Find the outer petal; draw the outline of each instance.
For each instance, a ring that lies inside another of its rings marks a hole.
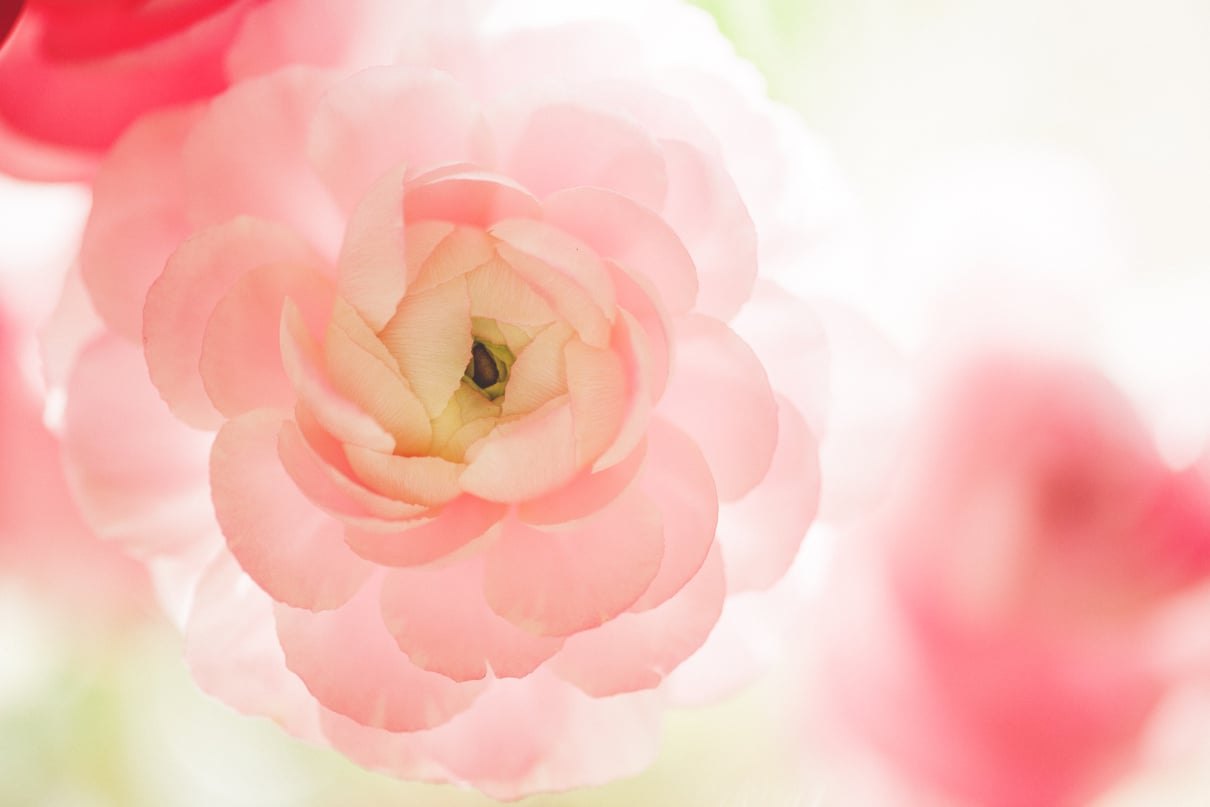
[[[306,133],[322,93],[332,80],[332,75],[308,68],[291,67],[266,77],[243,82],[211,102],[206,113],[190,132],[183,150],[187,184],[185,194],[194,226],[219,223],[242,213],[290,225],[297,233],[304,233],[326,258],[335,258],[344,227],[344,215],[339,211],[311,169],[306,153]]]
[[[88,523],[103,537],[116,539],[142,554],[183,553],[215,528],[206,485],[206,459],[211,438],[184,426],[170,414],[148,379],[140,350],[114,335],[105,335],[81,352],[69,382],[63,437],[67,474]]]
[[[231,555],[223,552],[208,568],[198,586],[186,627],[185,658],[194,679],[202,689],[242,712],[269,717],[297,736],[316,741],[320,740],[319,707],[298,678],[288,670],[274,627],[273,601],[242,572]]]
[[[455,683],[448,678],[416,668],[399,649],[383,625],[379,608],[380,580],[375,580],[361,589],[353,598],[337,610],[318,613],[278,605],[276,613],[278,633],[288,666],[322,705],[367,727],[398,731],[413,731],[442,724],[472,703],[483,687],[477,683]]]
[[[816,513],[819,501],[820,483],[818,447],[804,420],[790,401],[779,397],[779,440],[770,469],[764,480],[744,498],[721,508],[719,530],[730,591],[759,590],[768,588],[788,570]]]
[[[375,331],[380,330],[392,317],[407,288],[407,250],[403,217],[404,165],[384,173],[369,188],[351,214],[338,261],[340,295],[356,309]]]
[[[534,525],[550,525],[574,521],[589,517],[614,499],[635,480],[646,459],[647,444],[642,440],[625,459],[603,470],[594,472],[587,469],[565,486],[543,496],[523,502],[517,508],[517,514],[522,520]]]
[[[273,599],[301,608],[321,610],[339,607],[361,587],[373,567],[354,554],[344,542],[340,523],[311,503],[287,474],[278,456],[277,443],[282,421],[281,414],[267,410],[255,410],[226,423],[216,436],[211,458],[211,486],[215,512],[229,548],[242,567]]]
[[[379,564],[391,566],[409,566],[422,565],[450,556],[478,540],[486,541],[493,537],[492,529],[505,514],[505,507],[476,499],[471,496],[461,496],[441,509],[433,518],[381,525],[379,529],[348,527],[345,534],[346,541],[358,554]]]
[[[580,186],[607,188],[653,209],[659,209],[664,200],[667,186],[663,156],[658,145],[644,130],[625,118],[573,103],[547,103],[535,109],[527,105],[500,108],[493,115],[493,128],[501,145],[503,170],[541,199],[558,190]]]
[[[645,278],[659,293],[665,306],[674,313],[683,313],[693,307],[698,291],[697,270],[689,253],[677,235],[659,215],[628,198],[603,189],[581,187],[558,192],[544,200],[545,219],[589,245],[600,257],[614,260],[627,271]]]
[[[409,222],[437,220],[486,228],[498,221],[509,218],[540,218],[542,208],[536,199],[524,188],[512,180],[468,166],[436,169],[409,182],[405,199],[405,220]]]
[[[725,500],[736,499],[755,487],[767,473],[777,441],[777,408],[764,368],[751,349],[722,322],[699,315],[690,315],[677,321],[676,362],[668,388],[655,411],[689,433],[702,449],[716,479],[719,495]]]
[[[158,280],[150,287],[145,305],[143,333],[150,376],[175,414],[192,425],[214,428],[222,422],[204,389],[199,367],[208,323],[216,305],[244,274],[262,265],[283,263],[298,266],[299,288],[308,304],[313,297],[312,288],[321,283],[308,283],[320,258],[285,227],[255,219],[242,217],[204,231],[182,244],[172,255]],[[249,313],[262,313],[270,319],[264,324],[271,334],[276,334],[282,311],[253,311]],[[235,321],[225,323],[233,329],[244,325],[237,315]],[[272,373],[275,366],[252,369]],[[283,269],[284,282],[289,284],[289,273]],[[246,357],[238,355],[231,358],[242,363]],[[251,323],[253,333],[261,330]],[[252,355],[264,358],[259,350]],[[316,307],[307,305],[309,314]]]
[[[727,321],[736,313],[751,294],[757,275],[757,237],[753,223],[733,181],[718,162],[683,141],[661,141],[669,175],[669,193],[662,210],[665,219],[676,231],[692,257],[698,271],[699,291],[695,309]]]
[[[494,611],[520,627],[537,635],[563,636],[600,625],[632,605],[642,595],[656,575],[663,552],[663,532],[659,510],[645,495],[632,488],[593,516],[555,532],[540,531],[512,518],[504,524],[500,541],[488,553],[485,589],[487,599]]]
[[[405,163],[413,175],[438,166],[456,163],[487,163],[487,134],[477,103],[463,85],[445,73],[420,67],[398,65],[365,69],[333,86],[321,101],[310,130],[309,152],[318,172],[341,205],[349,211],[378,177],[396,164]]]
[[[489,667],[495,678],[522,677],[531,673],[560,648],[561,640],[526,633],[494,613],[484,599],[484,561],[480,555],[456,563],[390,572],[384,581],[382,606],[385,623],[401,648],[417,666],[459,681],[477,680],[486,677]]]
[[[497,799],[516,799],[533,792],[597,785],[638,772],[655,758],[660,730],[660,697],[654,693],[607,699],[591,698],[550,673],[540,670],[523,679],[496,681],[476,704],[444,726],[423,733],[393,734],[364,728],[338,715],[324,715],[323,727],[332,744],[363,765],[395,775],[439,781],[468,782]]]
[[[133,124],[115,146],[98,171],[93,187],[93,205],[81,245],[80,261],[82,276],[98,313],[115,332],[134,341],[141,337],[144,301],[149,287],[160,273],[168,257],[189,231],[183,198],[179,194],[155,192],[160,188],[180,188],[186,184],[180,149],[201,112],[194,107],[151,114]]]
[[[570,636],[550,666],[559,674],[595,698],[657,687],[666,675],[701,646],[720,616],[727,591],[719,550],[715,547],[698,572],[680,592],[654,609],[640,613],[625,613],[599,627]]]
[[[393,499],[429,506],[443,505],[461,493],[458,482],[463,466],[440,457],[388,455],[356,446],[347,446],[346,451],[349,462],[360,480],[369,487]]]
[[[274,406],[287,409],[296,401],[296,394],[284,370],[280,345],[280,321],[287,298],[298,305],[304,319],[312,327],[319,327],[332,312],[333,285],[322,273],[304,265],[279,263],[259,267],[244,274],[219,302],[207,323],[201,349],[199,368],[206,393],[217,408],[229,418],[263,406]]]
[[[647,459],[639,486],[652,500],[658,502],[663,512],[665,548],[659,572],[649,587],[630,610],[640,611],[657,606],[675,595],[697,573],[714,544],[719,514],[719,503],[713,477],[699,447],[683,431],[656,418],[649,429]]]

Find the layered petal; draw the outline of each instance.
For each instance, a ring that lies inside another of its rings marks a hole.
[[[561,639],[536,636],[521,630],[492,611],[484,598],[484,560],[480,554],[455,563],[412,569],[395,570],[388,574],[383,585],[382,611],[386,626],[411,661],[418,666],[458,681],[483,679],[490,672],[494,678],[517,678],[527,676],[557,651],[562,643]]]
[[[720,497],[725,500],[737,499],[757,485],[768,471],[777,440],[777,407],[764,368],[749,346],[721,321],[692,314],[677,321],[676,360],[668,387],[656,411],[692,436],[701,448],[715,477]]]
[[[283,417],[273,410],[255,410],[227,422],[217,434],[211,454],[210,477],[215,512],[229,549],[241,566],[274,600],[299,608],[320,610],[340,607],[361,588],[373,568],[344,543],[341,525],[304,496],[284,469],[278,455],[277,443]]]
[[[276,610],[277,631],[288,668],[297,675],[321,705],[366,727],[397,731],[414,731],[440,725],[471,705],[483,687],[479,682],[459,683],[439,674],[425,671],[412,664],[397,646],[383,624],[379,603],[382,583],[380,575],[339,608],[319,613],[278,604]]]
[[[541,530],[514,519],[504,522],[499,542],[488,551],[485,587],[487,599],[493,610],[522,629],[539,635],[562,636],[603,624],[635,603],[656,576],[663,553],[663,526],[660,511],[648,497],[632,488],[590,517],[557,530]]]

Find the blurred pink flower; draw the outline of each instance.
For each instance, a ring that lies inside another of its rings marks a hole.
[[[413,15],[434,13],[427,0],[352,0],[335,4],[318,0],[89,0],[31,0],[7,5],[0,16],[13,18],[7,41],[0,34],[0,170],[22,178],[48,180],[89,178],[99,158],[134,119],[157,108],[195,101],[219,93],[237,80],[289,64],[358,65],[394,56]],[[0,30],[8,30],[5,19],[0,19]]]
[[[982,807],[1058,807],[1085,803],[1134,762],[1150,715],[1174,679],[1165,655],[1174,618],[1210,580],[1210,489],[1198,469],[1174,471],[1165,466],[1129,405],[1106,381],[1085,367],[996,358],[976,362],[936,399],[901,470],[900,486],[876,518],[835,581],[830,679],[849,723],[895,765],[927,787]]]
[[[729,78],[734,56],[671,66],[645,63],[641,54],[662,49],[642,28],[581,24],[436,39],[427,68],[397,64],[348,75],[297,68],[241,83],[207,105],[155,113],[134,124],[101,167],[81,255],[83,277],[106,329],[82,350],[69,382],[64,443],[82,504],[99,531],[201,578],[186,615],[188,660],[201,686],[245,711],[273,716],[297,734],[330,743],[360,763],[405,777],[470,783],[500,798],[601,782],[638,771],[653,759],[664,695],[658,687],[709,635],[729,593],[768,587],[789,567],[814,513],[818,484],[815,438],[799,408],[817,415],[822,389],[821,335],[808,310],[758,276],[757,238],[793,240],[777,221],[754,222],[748,210],[777,208],[778,184],[750,181],[743,193],[708,120],[760,131],[766,107]],[[696,13],[668,6],[716,50],[722,38]],[[726,323],[742,308],[756,327],[747,341]],[[48,337],[51,348],[78,338],[62,317]]]
[[[0,453],[5,459],[0,465],[0,577],[20,581],[41,595],[53,596],[57,606],[65,606],[84,621],[131,618],[148,612],[152,606],[146,571],[112,544],[101,541],[86,527],[69,493],[60,456],[60,445],[42,423],[43,402],[24,361],[33,346],[32,334],[0,308]]]

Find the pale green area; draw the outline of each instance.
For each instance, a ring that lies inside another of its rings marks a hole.
[[[16,685],[0,683],[0,803],[6,807],[396,807],[486,807],[498,803],[475,792],[451,786],[407,784],[359,769],[336,753],[295,740],[267,720],[242,716],[198,691],[182,663],[180,641],[172,627],[157,623],[82,637],[77,628],[52,622],[36,625],[37,646],[12,648],[37,662]],[[670,711],[661,757],[645,774],[601,788],[533,797],[515,803],[523,807],[603,807],[615,805],[718,807],[794,804],[793,745],[777,739],[775,715],[783,709],[769,688],[758,688],[714,707]]]
[[[722,32],[735,44],[737,52],[759,68],[768,82],[770,94],[779,100],[790,101],[797,97],[794,79],[802,62],[804,48],[809,47],[810,35],[820,13],[818,0],[691,0],[694,4],[712,13]]]

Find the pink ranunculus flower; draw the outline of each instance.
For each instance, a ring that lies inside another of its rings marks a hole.
[[[769,587],[788,568],[813,517],[818,483],[814,434],[802,412],[820,412],[822,345],[810,313],[758,274],[757,243],[793,240],[779,222],[753,220],[749,210],[777,209],[779,186],[757,181],[742,192],[709,120],[730,116],[734,126],[758,127],[767,104],[728,78],[733,62],[699,12],[668,5],[712,50],[705,67],[643,59],[662,48],[645,28],[589,25],[466,31],[430,42],[431,66],[391,65],[347,75],[297,67],[242,83],[205,105],[154,114],[133,125],[100,169],[81,255],[82,275],[105,329],[81,350],[69,383],[63,441],[80,501],[98,530],[198,582],[182,606],[190,667],[203,687],[244,711],[271,716],[297,734],[329,743],[364,765],[409,778],[468,783],[499,797],[592,784],[636,772],[653,759],[665,693],[660,683],[707,639],[729,594]],[[727,323],[741,310],[751,331],[744,339]],[[50,344],[71,342],[62,318]]]
[[[989,807],[1065,807],[1087,803],[1139,759],[1156,706],[1191,667],[1172,662],[1172,648],[1204,648],[1205,598],[1210,577],[1210,485],[1198,468],[1175,471],[1164,464],[1142,424],[1110,383],[1084,366],[1000,357],[982,359],[952,380],[927,411],[899,474],[901,483],[837,577],[830,602],[833,627],[828,680],[850,725],[911,781],[961,803]]]
[[[132,121],[151,110],[211,97],[245,77],[294,63],[359,66],[391,58],[404,47],[404,34],[418,15],[451,14],[449,2],[439,9],[427,0],[351,0],[335,4],[319,0],[36,0],[6,4],[0,15],[0,170],[26,179],[69,180],[88,178],[105,152]]]

